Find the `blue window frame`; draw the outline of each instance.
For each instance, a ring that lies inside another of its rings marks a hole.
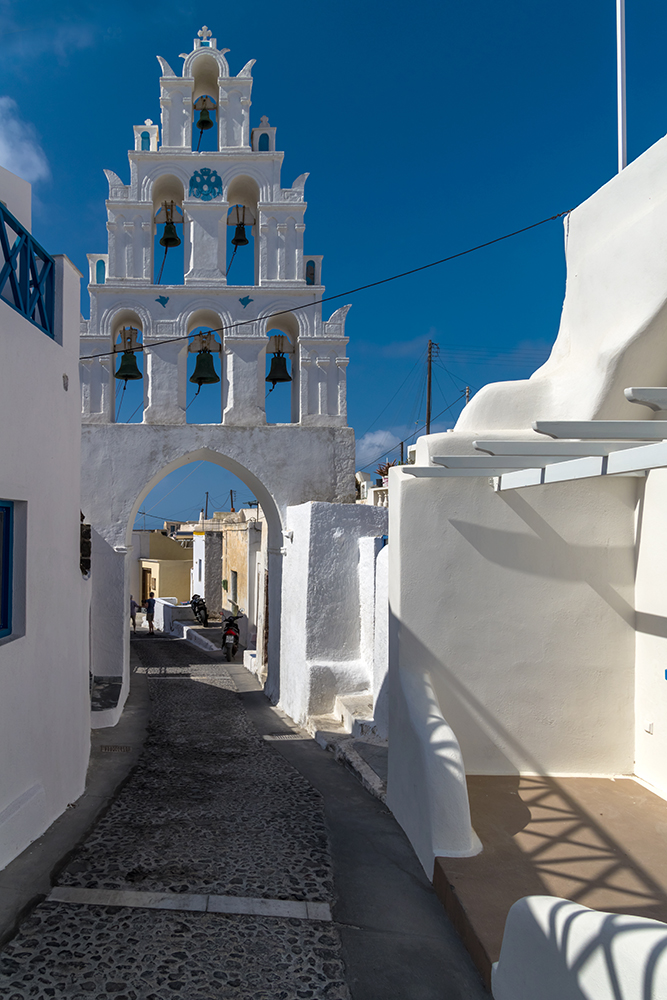
[[[105,260],[98,260],[96,263],[96,284],[105,284]]]
[[[10,635],[12,628],[13,557],[13,502],[0,500],[0,638]]]
[[[150,151],[150,133],[147,131],[143,131],[140,133],[141,145],[141,151]]]

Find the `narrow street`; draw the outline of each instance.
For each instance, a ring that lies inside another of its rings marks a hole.
[[[253,678],[237,664],[224,664],[181,641],[156,638],[132,643],[151,698],[149,734],[138,765],[112,805],[61,874],[51,895],[24,920],[19,933],[0,954],[0,996],[12,1000],[106,997],[112,1000],[154,1000],[177,997],[192,1000],[455,1000],[488,996],[403,834],[384,805],[364,790],[355,777],[269,705]]]

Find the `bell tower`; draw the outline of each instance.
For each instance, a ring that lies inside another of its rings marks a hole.
[[[304,252],[306,172],[285,189],[281,181],[283,153],[276,148],[276,129],[265,115],[253,128],[250,119],[253,59],[231,76],[225,48],[219,48],[210,30],[204,25],[184,59],[180,75],[159,55],[161,125],[149,119],[133,128],[133,148],[129,152],[130,180],[126,184],[111,170],[105,171],[109,186],[107,209],[108,247],[106,253],[90,254],[90,319],[81,323],[83,423],[115,423],[116,355],[122,347],[122,331],[135,328],[143,361],[144,399],[142,424],[185,425],[188,338],[203,328],[213,332],[215,363],[220,365],[220,384],[206,385],[205,392],[219,393],[222,426],[266,426],[267,353],[273,357],[269,374],[278,374],[276,392],[291,393],[291,424],[346,428],[346,354],[345,319],[349,306],[338,309],[327,321],[322,318],[322,257]],[[162,282],[163,264],[177,257],[184,259],[182,276]],[[253,273],[252,283],[236,284],[234,279],[245,256],[244,274]]]

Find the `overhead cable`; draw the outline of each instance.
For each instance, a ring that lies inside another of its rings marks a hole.
[[[388,283],[451,261],[533,229],[569,214],[571,210],[567,210],[491,240],[440,259],[382,279],[339,293],[286,309],[280,310],[269,315],[252,320],[245,320],[217,328],[210,328],[210,332],[223,332],[271,319],[307,308],[328,302]],[[189,339],[194,334],[188,334],[183,336],[153,341],[145,346],[150,348]],[[80,361],[110,356],[117,352],[113,350],[80,357]],[[141,344],[135,349],[143,350],[145,345]]]

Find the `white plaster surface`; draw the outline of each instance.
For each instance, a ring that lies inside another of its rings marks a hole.
[[[531,896],[522,898],[511,907],[507,918],[500,957],[493,970],[492,987],[494,1000],[600,1000],[667,1000],[667,925],[651,919],[623,914],[599,912],[567,900],[549,896]]]
[[[444,809],[453,758],[438,762],[439,749],[431,734],[446,725],[461,752],[456,766],[472,773],[511,774],[519,772],[586,774],[633,773],[635,749],[635,695],[637,700],[637,772],[647,780],[665,789],[665,735],[658,715],[665,698],[662,646],[667,636],[662,598],[664,472],[651,472],[642,506],[643,480],[629,478],[557,483],[563,465],[549,467],[551,484],[494,493],[486,477],[414,478],[397,468],[390,471],[390,535],[389,558],[391,704],[388,802],[411,836],[429,876],[433,868],[427,845],[456,854],[459,836],[444,838],[438,811]],[[667,382],[667,246],[662,236],[667,220],[667,139],[662,139],[572,213],[566,223],[567,288],[559,333],[549,361],[528,380],[486,386],[464,410],[453,432],[420,438],[414,453],[416,466],[433,466],[435,457],[474,455],[473,440],[511,439],[536,444],[535,421],[650,420],[665,414],[625,398],[627,386],[662,386]],[[637,672],[635,677],[635,556],[637,560]],[[468,824],[467,810],[460,804],[460,834]],[[655,723],[653,735],[644,731],[643,721]],[[639,550],[635,550],[636,509]]]
[[[384,509],[352,504],[305,503],[287,510],[286,525],[293,537],[286,539],[283,573],[282,673],[280,691],[280,706],[294,721],[303,722],[310,716],[331,712],[336,694],[370,691],[373,677],[371,623],[361,621],[361,595],[367,584],[363,571],[374,574],[375,543],[386,531],[386,513]],[[372,620],[374,605],[370,592],[363,603]]]
[[[638,776],[655,787],[664,795],[667,791],[667,591],[665,585],[665,567],[667,560],[667,523],[665,517],[667,506],[667,469],[656,469],[649,472],[645,482],[640,485],[640,502],[637,514],[637,563],[635,593],[636,616],[635,701],[636,722],[635,771]]]
[[[89,749],[88,613],[91,583],[83,578],[79,568],[80,480],[79,456],[80,408],[77,385],[79,316],[79,273],[66,257],[56,257],[56,308],[62,344],[51,339],[4,302],[0,300],[0,424],[9,430],[0,443],[0,498],[14,501],[16,520],[15,545],[14,634],[0,643],[0,869],[32,842],[83,792]],[[29,221],[25,182],[1,170],[0,197],[18,217]],[[63,373],[69,376],[68,392],[64,390]]]

